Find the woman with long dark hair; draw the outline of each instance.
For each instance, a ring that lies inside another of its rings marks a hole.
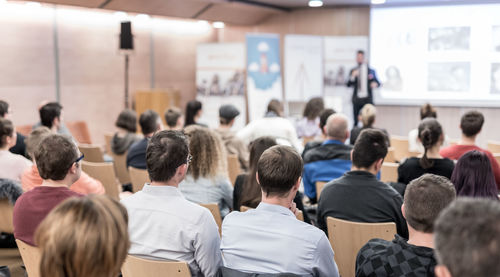
[[[455,187],[458,196],[479,197],[485,198],[498,199],[498,192],[497,187],[489,158],[486,154],[476,150],[468,152],[461,156],[456,165],[452,175],[451,180]]]
[[[413,157],[406,160],[398,167],[398,182],[401,183],[406,184],[426,173],[429,173],[442,176],[449,178],[451,177],[454,167],[454,163],[450,159],[444,158],[439,154],[439,151],[444,139],[444,136],[442,128],[439,122],[433,118],[426,118],[419,124],[418,131],[418,137],[424,147],[424,153],[421,158]]]
[[[198,119],[201,117],[202,113],[202,104],[200,101],[196,100],[191,100],[193,101],[189,101],[186,105],[185,122],[184,127],[195,124],[200,126],[207,127],[205,124],[202,124],[198,123]]]

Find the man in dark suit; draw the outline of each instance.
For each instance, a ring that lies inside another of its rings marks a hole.
[[[363,106],[368,103],[373,104],[372,90],[380,86],[380,83],[377,78],[375,70],[371,68],[366,64],[363,50],[357,50],[356,61],[358,65],[350,71],[349,78],[347,84],[348,87],[354,87],[353,91],[352,100],[353,106],[354,126],[357,126],[358,122],[358,115]]]

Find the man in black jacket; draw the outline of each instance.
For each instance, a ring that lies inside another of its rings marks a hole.
[[[317,212],[318,226],[326,232],[327,228],[325,219],[329,216],[350,221],[371,223],[390,222],[395,222],[397,227],[397,233],[404,238],[408,238],[408,229],[404,218],[401,211],[401,207],[403,202],[401,195],[388,185],[376,179],[376,175],[380,171],[384,159],[388,151],[388,140],[385,134],[381,131],[377,129],[367,129],[362,131],[351,153],[352,169],[341,177],[326,184],[321,194]]]

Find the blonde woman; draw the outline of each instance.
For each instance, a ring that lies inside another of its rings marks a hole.
[[[35,236],[36,243],[41,250],[42,256],[40,266],[41,277],[115,277],[119,275],[121,267],[127,255],[130,245],[127,227],[128,221],[127,211],[120,203],[106,196],[93,195],[88,197],[67,199],[53,210],[40,225]]]
[[[365,104],[362,108],[358,116],[358,120],[362,122],[362,127],[358,127],[356,126],[351,130],[350,139],[350,145],[354,145],[359,135],[364,129],[374,128],[376,127],[374,127],[376,116],[377,111],[374,105],[370,104]],[[386,135],[389,140],[389,135],[387,131],[383,129],[376,128],[382,131],[386,134]]]
[[[187,174],[183,182],[179,184],[179,188],[186,199],[199,204],[218,203],[222,218],[232,209],[233,193],[233,188],[227,176],[227,157],[220,137],[216,132],[207,128],[195,125],[191,125],[185,128],[185,133],[189,140],[189,149],[192,160],[190,161]]]

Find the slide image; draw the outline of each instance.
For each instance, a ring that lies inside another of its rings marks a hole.
[[[470,41],[471,27],[441,27],[439,28],[429,28],[428,45],[428,50],[431,51],[462,50],[470,50]]]
[[[470,62],[445,62],[441,63],[428,63],[428,91],[443,91],[466,92],[470,90]]]

